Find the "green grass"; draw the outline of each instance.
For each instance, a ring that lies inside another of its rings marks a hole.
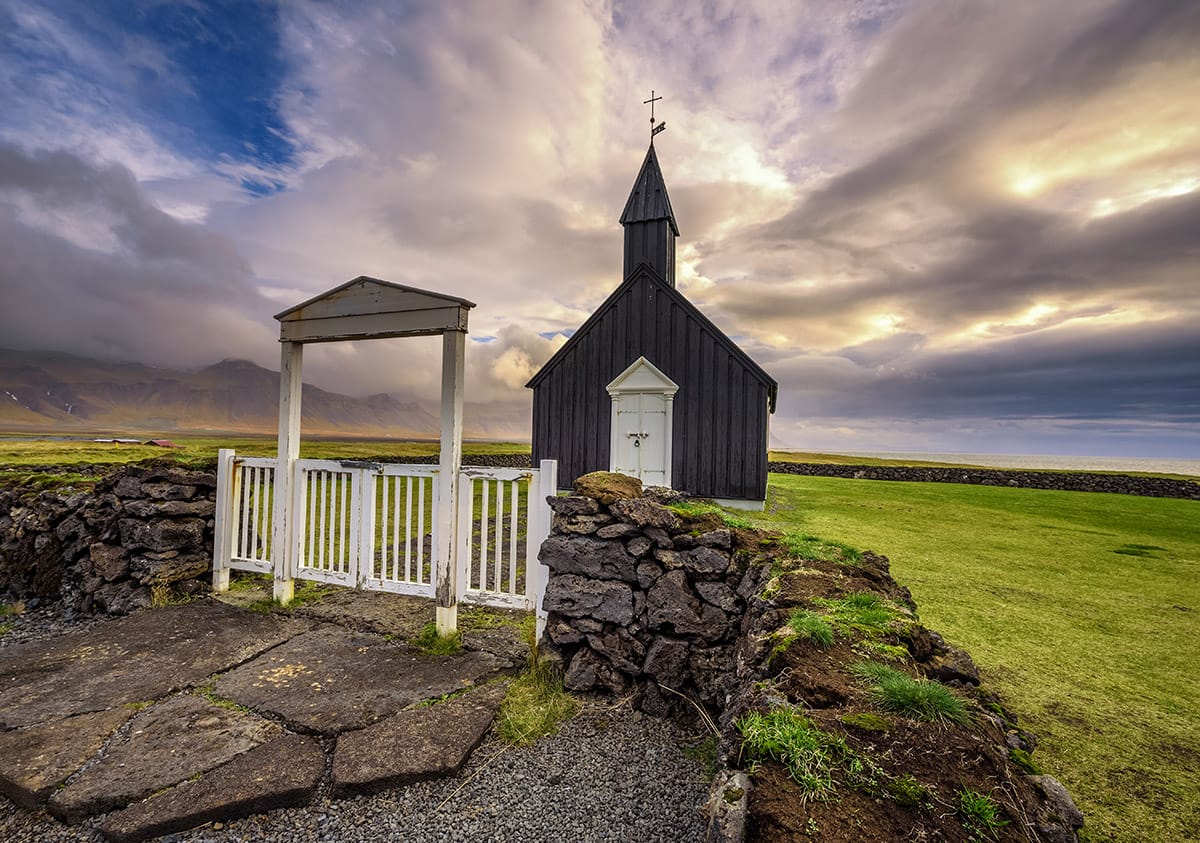
[[[717,515],[727,527],[744,529],[752,526],[752,522],[742,514],[724,509],[709,501],[701,499],[694,500],[683,500],[671,503],[666,506],[685,518],[698,518],[711,514]]]
[[[935,681],[915,679],[884,663],[868,661],[852,664],[851,671],[856,677],[871,686],[870,697],[873,703],[885,711],[931,722],[945,722],[964,724],[970,720],[970,715],[965,703],[947,687]]]
[[[869,592],[861,592],[847,595],[838,599],[814,598],[813,604],[826,610],[835,627],[848,633],[852,632],[876,634],[886,631],[893,620],[898,617],[896,610],[888,604],[886,600],[877,594]]]
[[[795,610],[790,614],[787,624],[788,628],[800,639],[809,641],[823,649],[827,649],[834,644],[834,631],[826,619],[812,612],[805,610]]]
[[[562,723],[575,716],[579,709],[579,701],[564,690],[561,675],[545,661],[538,658],[535,643],[535,621],[531,615],[521,625],[530,646],[529,660],[525,671],[512,681],[497,716],[495,728],[497,736],[510,745],[528,746],[545,736],[556,734]]]
[[[287,606],[283,606],[271,596],[261,598],[250,603],[246,606],[248,610],[266,614],[275,611],[290,612],[300,607],[318,602],[338,587],[309,580],[302,580],[298,579],[293,581],[293,599]],[[267,579],[265,584],[268,589],[273,589],[273,580]],[[239,587],[239,590],[250,590],[253,586]],[[231,591],[233,581],[231,577]]]
[[[249,436],[241,434],[220,437],[180,435],[170,437],[181,448],[167,449],[152,446],[104,444],[84,440],[29,440],[12,436],[0,436],[0,465],[16,466],[98,464],[117,464],[157,458],[168,458],[184,464],[206,463],[215,459],[220,448],[232,448],[244,456],[275,456],[277,445],[275,436]],[[360,459],[429,456],[438,453],[437,441],[414,441],[359,439],[337,440],[302,435],[301,458]],[[464,462],[473,454],[529,453],[529,444],[510,443],[466,442],[464,446]]]
[[[833,541],[809,534],[790,532],[785,532],[779,543],[793,558],[808,559],[847,564],[855,564],[861,562],[862,556],[859,550],[845,543]]]
[[[1200,503],[1194,501],[996,487],[816,478],[772,474],[766,512],[753,517],[763,526],[818,535],[888,555],[895,578],[912,590],[924,623],[971,652],[989,685],[1005,695],[1022,718],[1021,724],[1039,735],[1038,764],[1066,784],[1085,813],[1091,840],[1200,840],[1200,673],[1195,666],[1195,641],[1200,639]]]
[[[778,761],[786,767],[793,780],[799,785],[803,799],[825,799],[833,794],[835,787],[834,773],[850,755],[843,737],[824,732],[809,719],[795,710],[777,707],[765,713],[751,711],[736,722],[743,739],[743,752],[751,764],[767,760]]]
[[[769,451],[770,461],[826,465],[892,467],[958,468],[1037,473],[1073,473],[1068,469],[1012,468],[965,463],[931,461],[907,458],[880,458],[863,456],[791,451]],[[1157,477],[1194,481],[1200,478],[1194,475],[1152,472],[1105,470],[1096,470],[1087,473],[1100,474]]]
[[[1009,822],[1002,815],[1001,808],[988,796],[963,787],[958,793],[957,813],[964,828],[973,840],[997,840],[999,831]]]
[[[446,635],[439,634],[435,622],[429,622],[423,626],[421,631],[409,642],[413,647],[429,655],[446,656],[457,654],[462,651],[462,632],[456,631]]]

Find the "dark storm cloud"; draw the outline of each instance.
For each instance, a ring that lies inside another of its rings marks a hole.
[[[229,241],[199,226],[176,221],[149,202],[128,170],[117,165],[96,166],[66,152],[28,153],[10,144],[0,144],[0,288],[4,304],[0,311],[0,345],[55,349],[112,358],[139,358],[186,365],[218,356],[260,355],[270,347],[271,333],[258,317],[272,310],[253,288],[249,266]]]
[[[1109,330],[1101,336],[1089,331],[1065,331],[1001,339],[978,351],[925,350],[920,341],[910,337],[879,359],[878,349],[856,347],[823,357],[760,356],[761,362],[793,389],[781,391],[781,402],[810,416],[919,419],[940,417],[1015,418],[1048,416],[1082,419],[1170,420],[1176,423],[1195,424],[1200,418],[1200,328],[1193,321],[1175,319],[1151,326],[1137,325]]]

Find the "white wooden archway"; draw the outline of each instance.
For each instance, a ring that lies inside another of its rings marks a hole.
[[[437,622],[439,632],[449,632],[456,628],[457,590],[457,543],[455,511],[462,454],[464,360],[470,301],[365,276],[361,276],[275,315],[280,324],[281,357],[277,470],[272,539],[278,555],[274,569],[274,597],[284,605],[292,601],[296,560],[294,543],[288,540],[294,519],[292,491],[300,442],[303,346],[309,343],[436,335],[443,336],[442,355],[439,491],[437,506],[439,523],[447,527],[438,533]]]

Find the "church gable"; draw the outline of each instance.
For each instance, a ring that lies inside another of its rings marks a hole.
[[[683,358],[699,355],[701,345],[713,344],[731,357],[752,378],[760,382],[768,391],[771,413],[775,410],[776,382],[682,294],[670,286],[648,266],[642,265],[613,292],[526,385],[535,389],[555,368],[570,361],[573,366],[579,365],[582,357],[590,359],[604,358],[599,377],[614,377],[640,356],[645,356],[678,383],[680,378],[668,361],[674,361],[685,369]],[[596,350],[588,347],[594,342],[600,346]]]
[[[557,459],[563,483],[594,470],[619,470],[696,495],[761,505],[766,493],[769,418],[776,408],[776,382],[674,286],[675,242],[678,231],[652,142],[620,220],[625,235],[624,280],[527,384],[533,391],[532,459]]]

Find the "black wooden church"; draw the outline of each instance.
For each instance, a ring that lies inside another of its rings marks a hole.
[[[607,469],[638,476],[649,485],[664,485],[691,494],[755,507],[766,498],[769,418],[776,405],[777,383],[675,288],[675,239],[679,233],[652,140],[619,222],[624,228],[624,280],[526,386],[533,389],[532,459],[558,459],[560,482],[565,486],[584,473]]]

